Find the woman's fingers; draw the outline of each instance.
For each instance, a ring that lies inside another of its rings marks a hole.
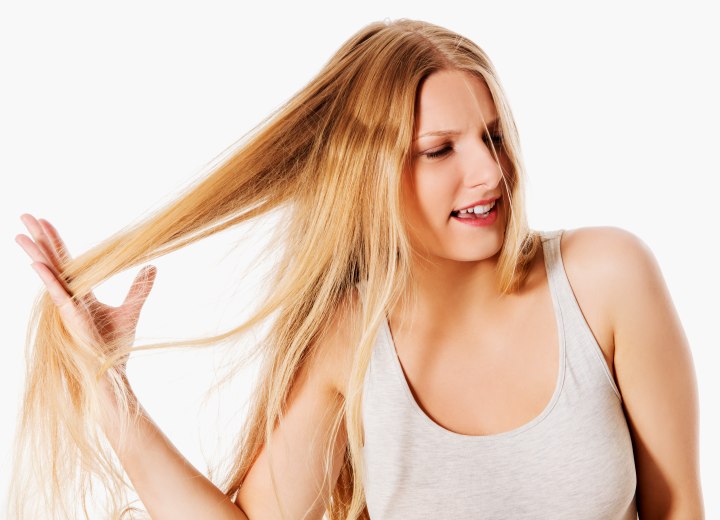
[[[30,264],[39,276],[45,285],[52,300],[58,308],[62,308],[67,305],[74,306],[71,296],[61,284],[46,264],[37,261]]]
[[[53,225],[45,219],[39,218],[37,221],[45,232],[51,243],[59,261],[60,265],[63,265],[72,258],[64,242]]]
[[[113,319],[101,319],[97,324],[95,311],[107,312],[109,308],[99,303],[92,292],[82,298],[74,298],[64,278],[59,275],[64,264],[71,259],[67,248],[56,229],[45,219],[38,220],[29,214],[22,214],[21,219],[28,229],[33,238],[20,234],[14,238],[33,261],[31,265],[46,286],[49,296],[58,309],[68,327],[75,335],[91,341],[103,341],[110,335],[127,332],[132,334],[133,329],[124,330],[128,324],[132,324],[136,321],[144,302],[153,286],[156,270],[155,266],[146,266],[137,274],[121,308],[115,308],[105,316]]]
[[[60,283],[47,265],[41,262],[33,262],[31,265],[46,286],[49,296],[58,309],[66,326],[72,335],[85,341],[98,344],[103,343],[105,339],[98,327],[108,327],[107,331],[112,331],[114,326],[102,317],[99,321],[99,325],[93,322],[98,318],[92,316],[92,311],[88,309],[84,301],[76,302]]]
[[[30,259],[34,261],[46,264],[48,261],[46,257],[38,247],[32,239],[23,234],[18,234],[15,238],[16,243],[20,245],[30,258]]]
[[[59,275],[64,263],[71,259],[68,249],[55,228],[45,219],[35,219],[31,214],[24,214],[20,217],[35,241],[22,234],[16,236],[16,242],[23,248],[33,261],[40,262],[47,266],[54,276],[67,292],[71,292],[68,287],[69,281]],[[93,306],[99,303],[93,293],[91,292],[82,298],[86,304]]]
[[[37,221],[43,229],[50,242],[55,250],[60,263],[59,265],[63,265],[72,258],[66,245],[56,229],[48,220],[40,218]],[[99,303],[93,292],[91,292],[84,296],[84,301],[91,306],[99,305]],[[67,276],[67,283],[70,283],[71,279]]]
[[[21,246],[32,260],[43,263],[50,266],[50,269],[54,271],[51,260],[34,239],[22,234],[20,234],[15,237],[16,242]],[[34,223],[28,219],[24,219],[21,217],[32,237],[34,237],[37,231],[33,232],[30,228],[35,229]]]
[[[57,307],[66,325],[72,334],[76,335],[87,341],[94,342],[98,341],[98,337],[94,332],[90,321],[81,307],[84,304],[74,302],[70,295],[62,286],[46,264],[34,261],[31,265],[38,274],[45,285],[53,302]]]
[[[33,262],[34,262],[44,265],[47,269],[57,281],[57,274],[54,267],[50,265],[46,255],[41,251],[36,242],[25,235],[20,234],[15,237],[15,242],[20,245]],[[61,284],[64,290],[69,293],[69,289],[65,286]]]
[[[138,272],[128,293],[123,303],[124,308],[126,305],[134,317],[138,315],[154,283],[155,277],[157,270],[156,266],[146,266]]]
[[[56,252],[51,241],[47,236],[43,228],[37,220],[31,214],[23,214],[20,218],[30,233],[38,248],[47,259],[43,262],[51,268],[56,276],[60,271],[61,265]]]

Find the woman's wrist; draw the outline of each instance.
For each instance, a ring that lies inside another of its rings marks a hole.
[[[119,424],[120,415],[122,412],[118,396],[113,388],[113,385],[109,377],[104,376],[100,383],[100,392],[103,409],[103,417],[101,420],[103,429],[109,434],[115,431]],[[123,375],[122,379],[123,385],[123,390],[128,399],[128,409],[129,415],[133,415],[139,405],[137,398],[127,378]]]

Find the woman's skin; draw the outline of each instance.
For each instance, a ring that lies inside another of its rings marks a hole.
[[[450,218],[450,210],[504,193],[500,168],[495,162],[489,144],[493,134],[490,124],[498,115],[484,81],[461,71],[440,71],[429,76],[421,87],[414,164],[406,183],[405,200],[413,242],[425,255],[417,255],[418,305],[411,321],[399,305],[388,314],[395,347],[415,400],[433,420],[450,431],[476,435],[498,433],[518,427],[539,414],[551,397],[557,375],[557,333],[542,251],[533,260],[525,286],[515,294],[500,296],[492,278],[502,242],[507,206],[501,199],[497,223],[487,227],[469,227]],[[637,476],[637,504],[640,518],[704,518],[699,469],[698,395],[691,351],[658,264],[645,243],[620,228],[598,227],[565,230],[560,241],[563,265],[577,301],[620,391],[634,447]],[[442,130],[458,130],[457,134],[425,137],[421,135]],[[502,170],[509,171],[508,157],[498,150]],[[425,154],[440,151],[442,155],[432,159]]]
[[[399,304],[388,316],[397,353],[415,398],[431,418],[450,431],[476,435],[504,432],[531,420],[546,406],[556,381],[558,337],[542,252],[533,260],[525,286],[515,294],[502,296],[495,287],[494,270],[503,241],[507,207],[501,173],[511,167],[497,140],[501,171],[488,145],[494,133],[490,123],[498,117],[489,91],[481,80],[464,72],[442,71],[431,74],[421,86],[412,172],[404,177],[403,196],[408,217],[419,291],[416,313],[411,321]],[[689,346],[660,270],[651,252],[638,238],[618,228],[566,229],[561,240],[562,263],[579,305],[623,397],[623,404],[633,441],[638,479],[637,503],[641,518],[704,518],[699,474],[697,388]],[[193,506],[207,515],[207,501],[217,504],[216,518],[248,518],[185,460],[149,419],[120,460],[149,511],[157,518],[188,518]],[[322,470],[316,460],[297,461],[312,436],[311,422],[322,415],[327,399],[311,391],[327,383],[338,394],[343,393],[352,355],[327,356],[335,363],[303,379],[314,383],[296,385],[291,396],[287,423],[277,435],[292,449],[272,453],[283,470],[279,487],[296,511],[305,511],[312,502],[311,477],[298,466]],[[83,311],[71,307],[53,269],[64,248],[55,230],[45,221],[22,215],[33,239],[19,234],[16,240],[32,259],[35,268],[68,322],[88,327]],[[244,511],[258,511],[257,518],[272,518],[270,482],[263,464],[268,454],[263,448],[242,489]],[[450,218],[451,210],[500,195],[498,220],[489,227],[470,227]],[[122,308],[105,308],[120,326],[132,327],[152,285],[139,274]],[[418,136],[442,130],[455,130],[451,135]],[[338,439],[336,455],[343,453],[345,439]],[[168,497],[167,485],[178,498],[174,505]],[[327,348],[340,349],[344,342],[340,338]],[[341,457],[335,456],[333,472],[336,477]],[[430,152],[442,152],[436,159],[425,155]],[[112,425],[104,425],[112,440]],[[474,395],[488,396],[479,403]]]
[[[135,397],[128,379],[124,378],[132,401],[131,406],[140,407],[141,417],[139,427],[130,430],[123,450],[119,445],[118,415],[109,414],[109,421],[101,426],[144,505],[153,518],[208,518],[246,520],[247,516],[182,456],[152,420]],[[33,261],[31,265],[44,283],[64,322],[70,333],[96,342],[102,349],[103,339],[112,334],[124,335],[129,344],[133,343],[140,311],[153,285],[157,268],[153,266],[145,267],[138,273],[122,305],[116,308],[103,304],[91,293],[78,304],[73,303],[68,292],[58,277],[59,268],[70,256],[68,250],[56,229],[46,219],[37,219],[28,213],[20,216],[32,238],[22,234],[16,235],[16,241]],[[107,407],[112,410],[116,407],[106,379],[102,385]],[[120,366],[123,376],[127,359]],[[96,326],[101,322],[106,324],[102,330]],[[95,312],[93,321],[90,309]]]
[[[33,261],[31,265],[45,285],[52,300],[57,307],[70,333],[78,335],[102,345],[112,337],[125,336],[125,344],[133,345],[136,327],[142,307],[154,283],[156,270],[153,265],[140,270],[121,306],[113,307],[100,303],[92,292],[83,298],[79,304],[74,304],[68,292],[58,277],[61,267],[70,257],[69,251],[54,226],[44,219],[35,219],[31,214],[22,214],[21,219],[34,239],[22,234],[16,236],[16,241]],[[124,374],[127,359],[119,366]],[[103,323],[102,328],[96,327],[97,323]]]
[[[507,431],[527,422],[540,413],[552,396],[557,378],[558,339],[552,302],[541,256],[533,263],[525,287],[518,293],[504,297],[495,286],[495,267],[503,242],[507,212],[503,174],[512,168],[494,124],[498,117],[490,92],[481,80],[469,74],[444,71],[431,74],[421,86],[412,171],[404,177],[403,195],[413,246],[424,252],[414,257],[419,288],[418,305],[411,323],[402,307],[394,308],[388,317],[393,340],[410,387],[420,407],[438,424],[456,433],[480,435]],[[497,220],[489,226],[468,226],[451,217],[449,212],[480,200],[499,198]],[[491,140],[500,161],[500,166],[492,153]],[[441,135],[426,135],[440,131],[454,131]]]

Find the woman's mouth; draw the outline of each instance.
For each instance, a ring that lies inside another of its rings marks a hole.
[[[495,222],[497,218],[499,198],[495,200],[491,204],[475,206],[466,210],[451,212],[451,217],[458,222],[472,226],[486,226]]]

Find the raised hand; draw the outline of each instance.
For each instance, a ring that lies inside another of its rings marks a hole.
[[[153,285],[156,273],[155,266],[147,266],[140,270],[121,306],[115,307],[100,303],[92,292],[74,301],[61,274],[65,262],[71,259],[67,248],[55,228],[45,219],[35,219],[31,214],[23,214],[20,218],[27,228],[32,238],[22,234],[16,235],[15,240],[33,261],[31,265],[45,285],[52,300],[57,307],[67,330],[75,337],[97,344],[99,349],[106,349],[110,339],[121,339],[123,344],[130,345],[134,342],[137,324],[142,307]],[[127,359],[125,356],[119,367],[124,377]]]

